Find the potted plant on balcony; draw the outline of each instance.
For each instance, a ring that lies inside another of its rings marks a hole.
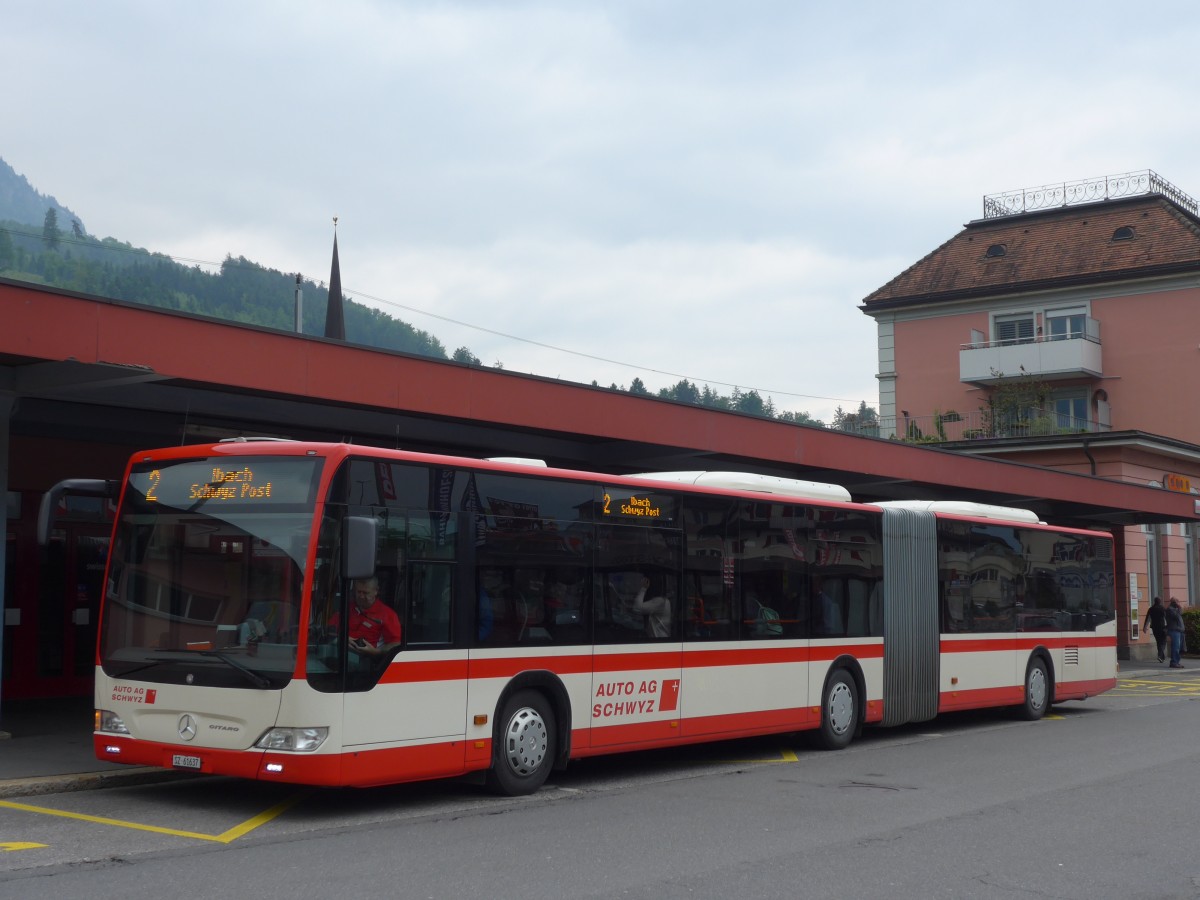
[[[1042,419],[1051,420],[1045,413],[1051,391],[1050,385],[1028,373],[1021,367],[1019,376],[1008,378],[1002,372],[991,370],[997,385],[988,394],[985,407],[981,407],[981,417],[984,430],[990,437],[1026,437],[1032,434],[1052,433],[1043,429]]]

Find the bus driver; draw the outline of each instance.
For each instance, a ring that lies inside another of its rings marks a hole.
[[[354,603],[350,608],[349,629],[349,645],[352,650],[367,656],[382,656],[401,643],[401,627],[397,613],[378,598],[379,585],[378,578],[372,577],[354,581]]]

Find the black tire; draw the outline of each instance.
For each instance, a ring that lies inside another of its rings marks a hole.
[[[850,744],[858,727],[859,708],[856,682],[846,669],[838,669],[828,677],[823,691],[821,705],[821,723],[814,735],[814,743],[818,748],[826,750],[841,750]]]
[[[532,690],[523,690],[515,693],[505,702],[497,719],[493,742],[492,766],[488,774],[488,786],[496,792],[509,796],[517,796],[533,793],[545,782],[554,763],[556,751],[556,730],[554,712],[543,694]]]
[[[1024,692],[1024,702],[1018,709],[1020,717],[1026,720],[1034,721],[1042,718],[1050,704],[1050,682],[1046,665],[1043,659],[1035,656],[1028,664],[1025,677]]]

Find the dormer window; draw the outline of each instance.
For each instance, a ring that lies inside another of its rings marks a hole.
[[[1120,226],[1113,232],[1112,239],[1114,241],[1132,240],[1134,236],[1134,230],[1132,226]]]
[[[986,249],[985,256],[989,258],[997,258],[1006,256],[1007,251],[1005,244],[992,244]]]

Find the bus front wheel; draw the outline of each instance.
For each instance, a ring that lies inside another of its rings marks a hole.
[[[822,696],[820,725],[815,735],[816,743],[819,748],[829,750],[839,750],[849,745],[856,731],[858,714],[857,689],[853,677],[844,669],[839,669],[828,677]]]
[[[1025,677],[1024,702],[1019,709],[1022,718],[1032,721],[1042,718],[1048,708],[1050,695],[1050,683],[1045,663],[1041,658],[1035,657],[1029,663]]]
[[[545,697],[537,691],[525,690],[513,694],[505,703],[497,720],[497,729],[494,737],[492,767],[488,775],[488,784],[496,792],[511,796],[533,793],[546,781],[555,758],[555,721],[553,711]]]

